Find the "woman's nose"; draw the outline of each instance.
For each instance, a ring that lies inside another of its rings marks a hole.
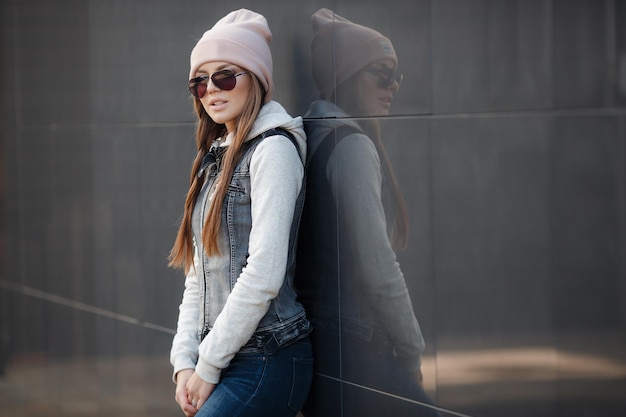
[[[214,83],[212,79],[209,79],[208,83],[207,84],[207,93],[211,92],[220,91],[220,87],[219,89]]]

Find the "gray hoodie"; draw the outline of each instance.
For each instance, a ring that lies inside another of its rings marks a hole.
[[[268,310],[270,302],[277,296],[285,278],[291,226],[291,219],[302,184],[304,169],[302,162],[306,156],[306,136],[303,129],[301,117],[291,117],[278,102],[272,101],[263,106],[248,136],[248,140],[272,128],[280,127],[292,133],[295,138],[297,149],[288,137],[280,135],[267,137],[256,147],[250,162],[251,200],[252,224],[249,240],[247,262],[227,298],[209,307],[216,309],[210,333],[201,342],[198,332],[200,312],[206,307],[202,304],[197,269],[192,267],[186,277],[182,303],[179,309],[177,331],[173,341],[170,358],[175,374],[182,369],[194,369],[203,380],[212,383],[219,382],[221,370],[227,366],[238,351],[250,338]],[[221,146],[229,146],[233,137],[229,134]],[[198,247],[193,265],[199,265]]]

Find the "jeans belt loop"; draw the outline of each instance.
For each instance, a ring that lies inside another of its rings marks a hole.
[[[268,341],[267,341],[263,347],[263,350],[264,354],[270,355],[274,353],[278,349],[279,345],[278,341],[275,336],[276,335],[272,334]]]

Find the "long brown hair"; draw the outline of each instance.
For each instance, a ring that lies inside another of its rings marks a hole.
[[[393,168],[383,143],[380,130],[380,124],[378,119],[365,118],[357,122],[364,132],[373,142],[377,150],[382,167],[383,172],[386,176],[391,187],[394,202],[394,215],[391,233],[391,240],[392,246],[396,249],[406,249],[408,242],[410,225],[407,207],[399,185],[395,176]],[[359,72],[337,87],[337,90],[330,99],[336,101],[338,106],[352,116],[362,116],[366,115],[362,99],[359,94],[358,83],[358,78],[363,72]]]
[[[250,85],[249,98],[237,120],[232,142],[228,146],[221,160],[221,169],[211,204],[202,229],[202,245],[208,256],[220,254],[217,240],[220,227],[223,202],[235,168],[241,157],[242,147],[264,102],[264,94],[261,84],[255,75],[248,71],[252,81]],[[183,215],[174,244],[169,255],[169,267],[183,268],[186,274],[193,264],[194,253],[192,223],[192,215],[195,204],[204,182],[204,176],[197,177],[203,157],[208,152],[213,141],[226,133],[225,125],[215,123],[206,112],[200,100],[194,97],[194,109],[198,119],[196,130],[196,143],[198,151],[192,166],[190,177],[190,186],[185,201]]]

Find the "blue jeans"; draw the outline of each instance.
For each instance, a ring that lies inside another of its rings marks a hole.
[[[313,359],[310,339],[307,337],[291,344],[280,348],[271,354],[259,353],[240,353],[235,356],[229,366],[222,371],[221,378],[214,391],[198,412],[195,417],[294,417],[300,410],[309,394],[313,371]]]

